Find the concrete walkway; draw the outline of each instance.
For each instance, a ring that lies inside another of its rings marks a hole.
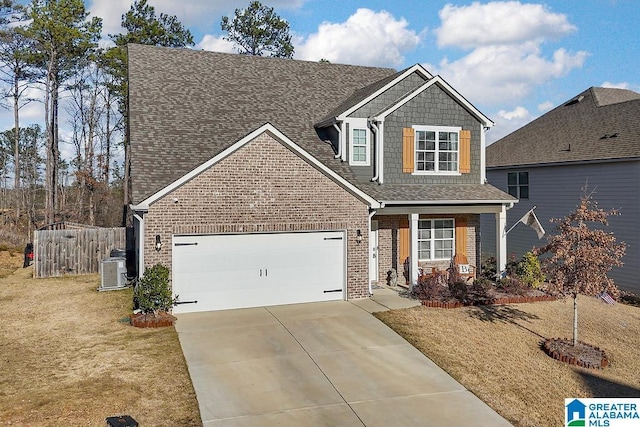
[[[176,327],[199,403],[202,420],[205,426],[337,426],[477,426],[498,427],[511,425],[458,383],[411,345],[369,313],[416,303],[387,290],[381,290],[371,299],[349,302],[327,302],[177,315]]]

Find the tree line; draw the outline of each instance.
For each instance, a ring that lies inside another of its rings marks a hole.
[[[0,0],[0,105],[13,113],[13,128],[0,133],[0,239],[19,244],[30,238],[30,230],[62,221],[69,221],[102,226],[117,226],[126,221],[123,208],[130,204],[130,145],[127,139],[127,44],[132,43],[169,47],[190,47],[194,45],[192,34],[175,16],[159,13],[145,0],[136,0],[121,18],[121,33],[103,36],[101,17],[90,17],[82,0],[33,0],[25,6],[14,0]],[[222,17],[220,26],[239,53],[292,58],[293,50],[288,23],[275,14],[273,9],[253,0],[246,9],[236,9],[233,18]],[[33,102],[43,102],[44,114],[34,123],[24,124],[20,114]],[[71,147],[61,156],[61,140]],[[100,40],[109,40],[107,48]]]

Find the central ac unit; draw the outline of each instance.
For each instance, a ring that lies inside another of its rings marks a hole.
[[[127,286],[127,278],[126,259],[122,258],[108,258],[101,261],[101,286],[97,289],[101,291],[108,290],[120,289]]]

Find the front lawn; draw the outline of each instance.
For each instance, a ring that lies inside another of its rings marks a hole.
[[[5,253],[0,258],[4,263],[2,271],[14,271],[0,275],[0,311],[2,318],[0,333],[0,359],[2,367],[0,378],[0,425],[64,426],[83,425],[105,426],[105,417],[128,414],[143,426],[161,425],[192,426],[201,425],[197,401],[174,327],[158,329],[137,329],[128,324],[127,317],[131,312],[132,289],[98,293],[99,277],[95,275],[44,279],[32,279],[32,268],[22,269],[22,254],[11,258]]]
[[[579,296],[579,339],[605,349],[612,365],[599,371],[575,367],[555,360],[545,354],[539,347],[542,340],[555,337],[572,338],[572,300],[506,305],[484,306],[447,309],[419,307],[376,313],[377,317],[401,335],[466,387],[516,426],[558,426],[564,423],[564,397],[640,397],[640,359],[637,354],[640,347],[640,308],[622,304],[609,305],[593,297]]]

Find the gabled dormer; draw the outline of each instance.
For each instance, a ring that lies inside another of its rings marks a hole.
[[[333,144],[337,159],[348,163],[358,177],[381,183],[405,184],[416,183],[446,183],[459,184],[484,182],[484,132],[494,124],[439,76],[433,76],[420,65],[416,65],[355,92],[315,127],[322,129],[332,128],[326,133],[333,135],[328,139]]]

